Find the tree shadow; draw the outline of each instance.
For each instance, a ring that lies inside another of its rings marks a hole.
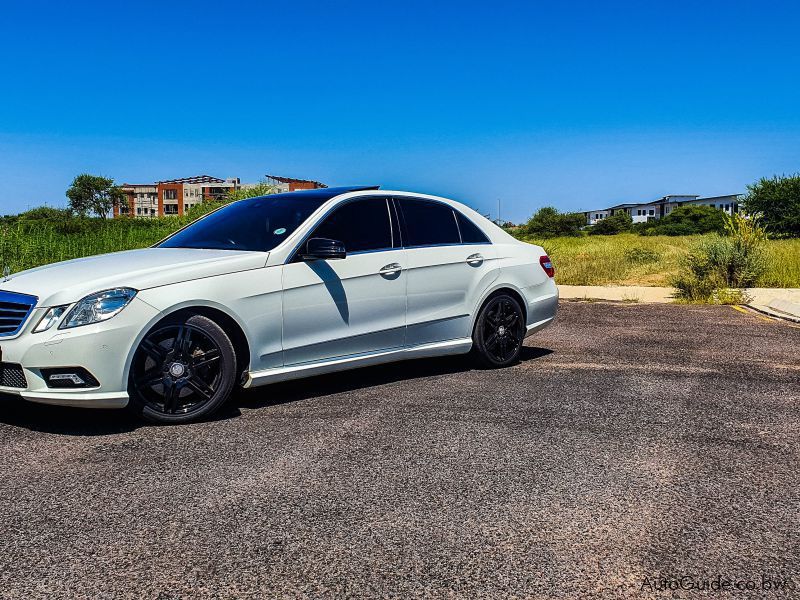
[[[464,355],[436,358],[426,358],[403,361],[310,377],[271,385],[238,392],[216,415],[204,422],[220,421],[238,417],[241,413],[239,408],[260,408],[309,399],[318,396],[347,392],[385,384],[471,371],[476,369]],[[38,404],[25,401],[17,396],[0,393],[0,423],[33,431],[60,435],[83,436],[114,435],[134,431],[142,427],[156,426],[138,419],[128,411],[63,407]],[[535,360],[553,353],[550,349],[523,346],[519,361]]]

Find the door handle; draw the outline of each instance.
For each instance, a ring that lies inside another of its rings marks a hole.
[[[386,265],[379,270],[379,274],[383,275],[387,275],[397,273],[402,270],[402,266],[398,263],[391,263]]]
[[[480,253],[476,253],[467,257],[466,261],[468,264],[472,264],[479,263],[483,262],[484,258]]]

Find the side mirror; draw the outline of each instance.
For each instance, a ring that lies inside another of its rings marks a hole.
[[[342,242],[325,238],[312,238],[307,241],[305,252],[300,253],[300,258],[305,261],[333,259],[344,259],[346,256],[346,249]]]

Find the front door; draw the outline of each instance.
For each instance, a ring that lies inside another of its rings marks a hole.
[[[405,252],[401,247],[390,212],[390,204],[385,197],[359,198],[336,207],[326,216],[307,238],[327,238],[344,242],[347,258],[309,261],[294,258],[283,267],[283,340],[284,364],[288,366],[398,348],[404,345],[406,310],[406,277]]]

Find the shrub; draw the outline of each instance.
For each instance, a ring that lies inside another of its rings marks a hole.
[[[580,235],[580,230],[586,223],[585,216],[581,213],[561,213],[556,209],[552,207],[545,207],[538,210],[528,221],[522,228],[525,235],[529,235],[541,238],[546,238],[562,236],[575,236]]]
[[[645,264],[657,262],[661,259],[661,255],[657,252],[653,250],[641,247],[633,247],[625,250],[624,255],[627,261],[634,264]]]
[[[701,242],[688,253],[682,265],[684,271],[674,278],[673,284],[677,291],[678,298],[693,302],[712,302],[723,303],[740,302],[743,295],[729,290],[753,287],[766,270],[765,245],[766,235],[755,219],[747,219],[737,215],[726,217],[726,236],[717,236]]]
[[[680,206],[663,218],[636,225],[636,230],[643,235],[665,235],[672,236],[714,233],[722,234],[725,230],[726,222],[726,213],[710,206],[694,205]]]
[[[632,218],[626,211],[620,211],[615,214],[605,218],[600,221],[592,227],[589,233],[593,235],[612,235],[631,230],[633,223]]]
[[[58,208],[46,206],[43,206],[34,208],[20,214],[18,218],[32,220],[54,220],[54,221],[72,218],[73,216],[71,209],[65,208]]]

